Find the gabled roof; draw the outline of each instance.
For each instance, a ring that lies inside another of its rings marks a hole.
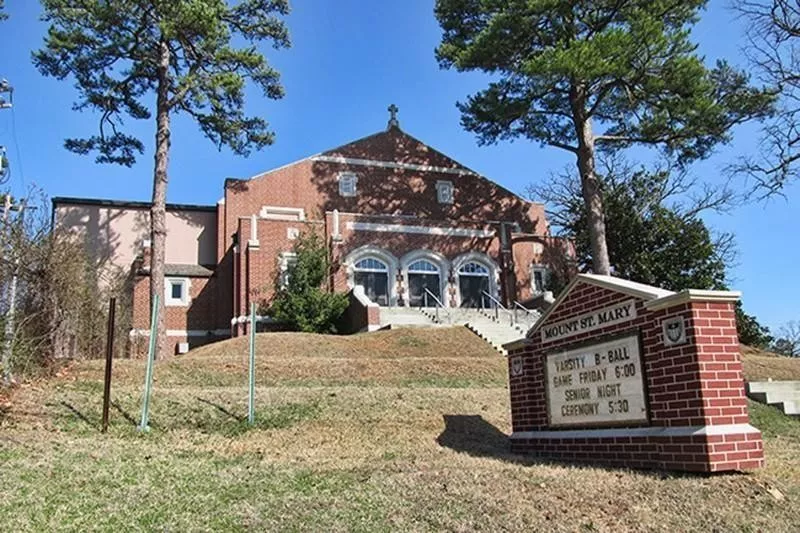
[[[686,289],[679,292],[675,292],[649,285],[607,275],[587,274],[578,274],[560,294],[553,304],[542,315],[526,334],[526,338],[530,338],[567,297],[578,283],[586,283],[635,297],[645,301],[645,307],[650,310],[657,310],[692,301],[736,301],[741,297],[741,293],[736,291],[722,291]]]
[[[476,174],[475,172],[405,132],[397,126],[392,126],[387,129],[324,152],[313,157],[318,159],[325,158],[336,158],[362,160],[376,160],[408,165],[415,165],[462,171],[463,173]]]
[[[229,185],[267,177],[280,170],[309,161],[339,164],[448,174],[456,176],[469,176],[488,182],[498,189],[528,205],[538,204],[527,199],[462,164],[407,133],[398,126],[390,125],[388,128],[329,150],[309,156],[257,174],[246,179],[226,178],[225,187]]]

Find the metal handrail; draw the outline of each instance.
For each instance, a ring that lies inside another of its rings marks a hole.
[[[435,310],[435,314],[437,323],[440,323],[439,308],[444,309],[444,305],[438,297],[430,291],[427,287],[423,287],[423,294],[424,304],[427,309],[428,305],[428,297],[430,296],[436,303]],[[448,319],[449,317],[449,313],[447,313]]]
[[[487,297],[495,304],[493,307],[494,311],[495,319],[499,321],[499,310],[501,309],[507,312],[507,308],[496,298],[486,291],[482,291],[482,295]],[[483,303],[484,301],[482,296],[481,300],[481,309],[483,309]],[[512,326],[513,324],[513,318],[512,320]]]
[[[526,311],[526,314],[532,314],[532,310],[531,310],[523,305],[519,302],[515,300],[513,302],[515,306],[516,307],[517,307]]]
[[[502,309],[507,310],[505,306],[496,298],[486,291],[482,291],[482,295],[483,295],[487,297],[497,305],[495,306],[497,306]]]
[[[513,311],[513,318],[515,325],[519,320],[517,314],[518,313],[518,309],[521,309],[525,311],[527,316],[528,315],[532,314],[532,311],[524,306],[519,302],[515,300],[513,302],[514,306]]]

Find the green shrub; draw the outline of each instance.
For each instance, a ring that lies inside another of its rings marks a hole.
[[[268,312],[276,320],[297,331],[317,333],[336,333],[336,323],[349,304],[347,295],[333,293],[325,289],[324,285],[331,272],[331,264],[324,241],[312,227],[299,236],[294,246],[295,260],[289,263],[286,271],[275,278],[275,295]]]

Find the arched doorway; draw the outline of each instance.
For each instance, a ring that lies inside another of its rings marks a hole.
[[[357,261],[353,266],[353,283],[363,287],[366,295],[373,302],[381,306],[389,306],[389,270],[387,264],[380,260],[374,257],[366,257]]]
[[[441,273],[439,267],[430,261],[423,259],[419,259],[408,265],[407,274],[409,293],[409,305],[413,307],[421,307],[426,305],[426,289],[438,299],[442,302],[441,281]],[[428,295],[427,305],[432,306],[436,305]]]
[[[482,307],[481,303],[487,303],[485,293],[490,293],[490,272],[488,268],[479,262],[474,261],[470,261],[461,266],[458,271],[459,289],[460,295],[461,307],[477,308]]]

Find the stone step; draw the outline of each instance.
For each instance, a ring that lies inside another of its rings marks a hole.
[[[513,327],[500,325],[492,321],[471,321],[466,324],[466,327],[490,344],[495,350],[504,355],[507,355],[507,351],[502,347],[505,343],[522,338],[525,334]]]
[[[763,381],[759,382],[750,382],[746,383],[748,392],[752,392],[759,393],[757,392],[785,391],[789,390],[796,391],[800,391],[800,381]]]
[[[800,401],[800,391],[771,391],[769,392],[754,392],[748,393],[748,396],[753,399],[762,403],[773,404],[779,403],[785,401]]]
[[[768,381],[764,382],[750,382],[746,383],[746,389],[748,397],[759,402],[774,406],[788,415],[800,415],[800,381]]]
[[[800,416],[800,400],[794,400],[790,401],[784,401],[779,404],[775,405],[787,415]]]
[[[433,321],[419,310],[414,308],[398,307],[386,307],[380,309],[380,323],[381,327],[391,327],[395,328],[402,327],[431,327],[436,325]]]

